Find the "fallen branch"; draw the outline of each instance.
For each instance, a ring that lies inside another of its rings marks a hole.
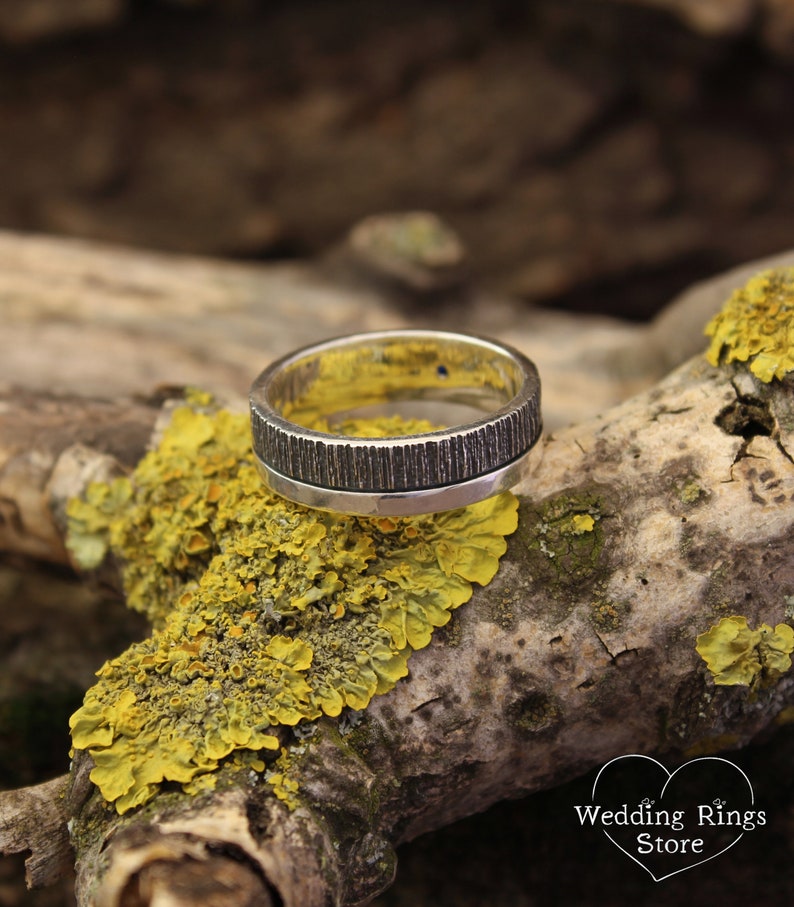
[[[163,789],[148,806],[117,816],[87,780],[88,759],[79,753],[69,792],[80,904],[104,905],[259,903],[294,905],[361,904],[391,882],[395,845],[501,800],[555,785],[627,751],[662,754],[669,759],[746,744],[791,705],[794,680],[789,671],[773,683],[718,687],[695,649],[696,638],[725,615],[741,614],[752,627],[784,621],[787,597],[793,595],[794,426],[791,378],[764,384],[740,365],[713,367],[697,356],[654,387],[598,417],[547,436],[535,474],[520,492],[520,519],[496,578],[474,595],[409,663],[410,676],[371,704],[356,720],[320,718],[311,733],[285,739],[289,779],[297,788],[292,810],[255,774],[224,775],[215,790],[190,795]],[[58,514],[89,475],[112,474],[105,450],[72,458],[65,443],[44,469],[10,490],[23,530],[28,512],[55,515],[34,553],[20,531],[6,535],[3,543],[23,553],[60,557]],[[8,850],[33,848],[36,862],[50,858],[45,844],[5,833],[1,843]],[[0,448],[20,432],[10,399],[0,419]],[[128,462],[141,455],[141,436],[154,424],[150,409],[140,415]],[[227,879],[225,902],[218,893],[217,872]],[[111,422],[126,410],[101,408]],[[86,413],[94,405],[82,400],[74,411]],[[10,802],[4,794],[0,808],[6,815]]]

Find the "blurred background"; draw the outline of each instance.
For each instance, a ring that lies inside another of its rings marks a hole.
[[[0,228],[58,234],[195,254],[262,260],[317,256],[339,242],[353,224],[372,213],[428,208],[443,217],[468,247],[470,271],[479,282],[533,302],[646,318],[692,280],[791,245],[794,204],[794,4],[784,0],[509,0],[458,2],[451,0],[334,0],[0,0]]]
[[[794,0],[400,0],[0,0],[0,228],[199,255],[261,262],[331,257],[353,225],[372,214],[420,209],[439,214],[466,246],[469,274],[483,287],[539,305],[647,320],[680,290],[731,265],[794,247]],[[745,904],[793,895],[794,795],[790,773],[794,734],[785,731],[739,757],[772,817],[769,827],[720,862],[657,886],[606,844],[573,825],[573,805],[587,799],[590,779],[493,810],[403,848],[398,883],[377,902],[381,907],[503,905]],[[27,633],[25,710],[0,686],[0,787],[33,783],[67,770],[66,718],[92,679],[83,659],[67,679],[50,677],[52,635],[36,648],[37,632],[13,604],[21,596],[52,608],[65,656],[79,647],[99,664],[136,631],[122,610],[65,582],[55,610],[52,584],[11,572],[0,573],[0,596],[14,620],[0,635],[0,658],[10,657],[16,637]],[[21,858],[0,860],[0,905],[72,905],[70,887],[25,894]],[[81,638],[87,624],[108,627],[108,638]],[[52,702],[52,688],[60,684],[64,702]],[[89,620],[94,610],[114,618]]]

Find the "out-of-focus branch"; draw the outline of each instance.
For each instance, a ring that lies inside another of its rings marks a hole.
[[[63,540],[63,509],[68,498],[79,493],[92,481],[102,481],[134,464],[141,458],[152,433],[158,409],[130,401],[117,403],[60,398],[19,388],[0,395],[0,551],[65,565],[68,559]]]

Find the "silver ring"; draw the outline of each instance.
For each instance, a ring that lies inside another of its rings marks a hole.
[[[529,452],[541,434],[540,381],[536,367],[527,357],[510,347],[477,336],[440,331],[394,330],[350,335],[303,348],[271,364],[252,384],[250,395],[253,448],[260,472],[267,486],[284,498],[316,508],[354,514],[401,516],[455,509],[499,493],[518,483],[527,473]],[[424,417],[450,427],[386,437],[366,437],[336,432],[345,419],[397,415],[409,418]]]

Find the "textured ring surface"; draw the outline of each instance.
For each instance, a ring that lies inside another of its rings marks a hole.
[[[301,349],[271,364],[253,383],[250,396],[253,448],[265,483],[285,498],[319,508],[359,514],[405,515],[451,509],[480,500],[511,487],[525,475],[527,456],[541,432],[540,383],[535,365],[515,349],[481,337],[439,331],[401,330],[354,334]],[[380,437],[361,437],[337,432],[335,426],[352,416],[395,413],[411,417],[427,409],[435,421],[452,425],[423,433]],[[465,410],[466,416],[458,419],[456,411]]]

